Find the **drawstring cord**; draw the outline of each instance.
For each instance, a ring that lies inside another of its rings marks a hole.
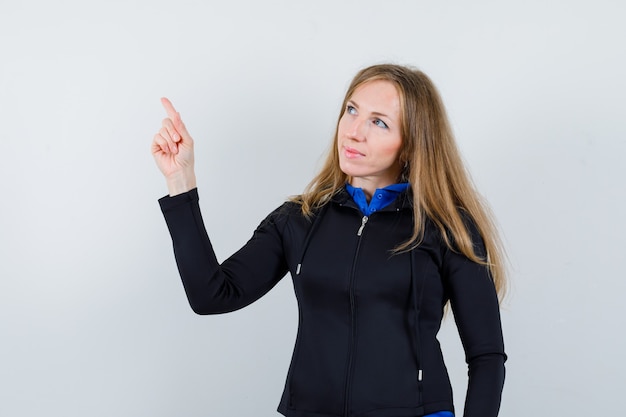
[[[421,345],[419,323],[420,308],[422,299],[425,278],[422,281],[418,296],[416,270],[416,263],[414,259],[415,250],[414,249],[410,251],[410,257],[411,287],[413,302],[413,310],[415,318],[415,327],[414,331],[415,341],[415,356],[418,369],[418,375],[417,373],[419,404],[422,400],[422,389],[423,371],[420,360],[421,354]]]
[[[319,224],[320,220],[328,209],[328,207],[332,203],[328,202],[324,204],[320,210],[315,216],[312,224],[308,231],[304,241],[303,246],[299,260],[296,269],[295,274],[300,276],[303,261],[305,254],[315,230]]]

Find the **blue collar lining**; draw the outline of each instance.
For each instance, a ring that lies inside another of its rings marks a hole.
[[[396,183],[380,189],[376,189],[369,203],[367,201],[365,194],[361,188],[356,188],[349,184],[346,184],[346,189],[351,196],[364,216],[369,216],[373,213],[387,206],[395,200],[399,194],[406,190],[409,186],[409,183]]]

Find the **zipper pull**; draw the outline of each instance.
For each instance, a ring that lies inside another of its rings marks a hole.
[[[357,232],[357,236],[361,236],[366,223],[367,223],[368,219],[368,217],[367,216],[363,216],[361,225]]]

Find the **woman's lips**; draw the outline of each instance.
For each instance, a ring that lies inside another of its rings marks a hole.
[[[364,154],[353,148],[344,146],[344,153],[346,157],[352,159],[361,157],[365,156]]]

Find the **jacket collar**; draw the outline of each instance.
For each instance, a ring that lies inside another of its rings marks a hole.
[[[397,211],[413,208],[413,195],[410,185],[405,191],[401,192],[398,196],[392,203],[380,210],[380,212]],[[344,206],[353,208],[357,210],[360,210],[350,194],[344,185],[331,198],[331,202],[340,206]]]

